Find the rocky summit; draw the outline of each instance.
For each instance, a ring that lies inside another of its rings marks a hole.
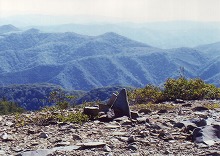
[[[181,101],[179,104],[178,101],[158,105],[158,109],[151,110],[134,106],[130,106],[131,112],[131,119],[127,116],[117,117],[109,121],[104,122],[97,117],[92,120],[81,124],[55,121],[47,124],[31,124],[17,125],[17,115],[8,115],[0,116],[0,155],[35,156],[76,155],[97,155],[108,156],[131,155],[135,156],[142,155],[213,155],[220,155],[219,149],[220,145],[220,109],[212,106],[216,105],[220,106],[220,101],[216,100],[204,100],[202,101]],[[38,112],[29,112],[21,115],[32,118],[40,114]],[[173,109],[166,109],[169,107],[162,107],[162,105],[172,105]],[[69,112],[74,111],[74,109],[64,110]]]

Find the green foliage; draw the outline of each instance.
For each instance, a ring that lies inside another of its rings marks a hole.
[[[47,107],[49,108],[44,108],[44,109],[38,112],[35,112],[33,116],[33,114],[15,114],[15,122],[18,127],[19,127],[31,124],[42,125],[53,123],[60,122],[67,122],[83,124],[81,123],[86,122],[89,120],[89,117],[86,115],[81,112],[83,111],[75,111],[71,112],[67,111],[62,111],[60,110],[56,107]]]
[[[211,84],[207,84],[202,80],[197,78],[188,80],[186,78],[182,77],[181,77],[177,79],[169,79],[165,82],[164,87],[163,94],[164,96],[164,100],[173,100],[177,99],[190,100],[212,99],[216,99],[220,98],[220,89]]]
[[[21,106],[27,110],[40,110],[40,108],[42,108],[46,106],[51,106],[52,104],[53,103],[49,101],[48,98],[50,95],[50,93],[61,88],[60,86],[51,84],[44,83],[42,84],[29,84],[15,85],[3,86],[5,87],[0,87],[0,97],[5,97],[10,101],[14,100],[13,101]],[[84,95],[86,93],[83,91],[69,91],[65,90],[65,94],[69,96],[69,95],[73,95],[78,98]],[[63,88],[61,89],[64,90]]]
[[[76,97],[74,96],[66,95],[64,91],[60,89],[58,89],[56,90],[51,92],[49,97],[49,101],[52,102],[54,102],[59,109],[66,109],[70,107],[71,105],[71,101],[72,103],[72,105],[75,106],[74,99],[76,99]]]
[[[204,107],[208,108],[210,110],[217,109],[215,108],[220,108],[220,104],[218,103],[215,103],[211,104],[204,104]]]
[[[65,122],[78,123],[82,124],[82,123],[87,121],[89,120],[89,116],[82,113],[83,112],[78,111],[74,113],[68,113],[64,115],[60,114],[59,113],[56,117],[58,121],[59,120],[61,122]]]
[[[160,88],[152,85],[148,85],[144,88],[142,88],[134,90],[130,92],[128,92],[128,95],[129,99],[135,99],[131,102],[136,103],[144,103],[155,102],[159,102],[164,99],[163,98],[162,92]]]
[[[132,106],[133,111],[134,110],[147,109],[148,109],[152,111],[156,111],[165,109],[167,110],[171,110],[178,109],[178,106],[177,105],[169,104],[157,104],[149,102],[150,103],[144,104],[139,104]]]
[[[3,99],[1,100],[0,101],[0,115],[5,115],[13,113],[20,113],[24,112],[24,109],[20,107],[16,104],[12,102],[10,102],[4,99]]]
[[[169,78],[164,84],[164,88],[162,89],[158,87],[152,85],[148,85],[144,88],[137,89],[131,92],[129,92],[129,99],[135,103],[139,104],[144,103],[154,102],[155,103],[163,101],[170,101],[178,99],[188,100],[192,100],[213,99],[219,99],[220,97],[220,88],[218,88],[211,84],[207,84],[202,80],[197,78],[188,80],[182,76],[180,78],[176,79]]]

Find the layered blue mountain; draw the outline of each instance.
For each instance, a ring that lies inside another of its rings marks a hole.
[[[0,26],[0,34],[2,34],[14,32],[20,31],[20,29],[10,24],[8,25],[4,25]]]
[[[2,85],[40,83],[52,83],[63,87],[69,90],[89,90],[100,87],[121,85],[126,86],[142,87],[149,83],[159,85],[165,81],[168,77],[177,77],[180,75],[179,71],[180,67],[184,67],[184,74],[188,77],[198,77],[202,76],[212,83],[216,83],[215,77],[219,72],[214,67],[210,60],[215,59],[208,57],[209,53],[204,52],[197,48],[160,49],[130,39],[112,32],[96,36],[92,36],[80,35],[72,32],[60,33],[44,33],[36,29],[31,29],[26,31],[17,33],[11,33],[0,38],[0,80]],[[208,67],[214,70],[210,75],[205,73]]]
[[[139,23],[117,23],[111,24],[107,23],[99,24],[65,24],[61,25],[45,26],[34,26],[37,28],[46,32],[66,32],[66,31],[79,33],[80,34],[97,36],[107,32],[114,32],[123,36],[125,36],[134,40],[149,44],[155,47],[164,48],[194,47],[200,45],[212,43],[220,41],[220,22],[204,22],[182,21],[171,21],[169,22],[161,22]]]
[[[209,60],[210,60],[208,64],[204,66],[201,70],[201,78],[202,78],[206,80],[210,83],[214,83],[215,85],[220,86],[220,42],[216,42],[216,43],[209,44],[196,47],[196,49],[200,50],[204,55],[206,55]]]

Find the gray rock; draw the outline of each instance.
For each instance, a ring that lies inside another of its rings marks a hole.
[[[145,124],[147,121],[149,124],[149,119],[145,117],[140,117],[136,119],[139,124]]]
[[[162,131],[161,131],[158,136],[159,138],[165,140],[165,141],[174,140],[174,138],[170,133],[166,133]]]
[[[183,104],[180,106],[185,107],[192,107],[192,104],[186,103],[188,104]]]
[[[98,120],[101,122],[109,122],[113,120],[114,119],[110,117],[109,119],[108,115],[102,115],[98,117]]]
[[[24,151],[22,149],[17,147],[13,147],[12,149],[11,147],[12,151],[15,151],[16,153]]]
[[[55,144],[55,147],[65,146],[70,145],[70,142],[59,142]]]
[[[112,151],[110,147],[107,145],[104,146],[104,151],[109,152],[111,152]]]
[[[76,145],[81,146],[84,148],[92,148],[99,147],[103,147],[107,144],[103,142],[89,142],[85,143],[80,143]]]
[[[122,117],[115,118],[114,121],[121,122],[122,121],[126,121],[130,119],[126,116],[122,116]]]
[[[1,139],[4,141],[13,141],[14,140],[13,137],[5,132],[1,135]]]
[[[47,156],[54,153],[56,151],[66,151],[66,152],[80,149],[81,147],[82,146],[77,146],[73,145],[71,146],[55,147],[51,149],[39,149],[35,151],[29,151],[20,153],[15,156]]]
[[[151,124],[145,123],[146,127],[149,128],[158,130],[161,129],[161,126],[160,126],[156,124]]]
[[[149,114],[152,112],[151,110],[147,109],[140,109],[138,112],[138,113]]]
[[[8,138],[8,134],[4,132],[1,136],[2,141],[3,140],[6,140]]]
[[[202,118],[207,119],[208,117],[208,112],[194,112],[195,115]]]
[[[97,107],[85,107],[83,113],[89,116],[96,117],[94,116],[98,116],[99,112],[99,108]]]
[[[5,151],[1,150],[0,151],[0,155],[3,155],[1,156],[6,155]]]
[[[119,140],[123,142],[128,142],[128,138],[130,137],[118,137],[118,141]]]
[[[77,146],[73,145],[71,146],[57,147],[55,147],[51,150],[56,151],[70,151],[77,150],[81,148],[81,146]]]
[[[202,143],[206,144],[210,146],[217,142],[220,143],[220,125],[207,125],[209,126],[199,127],[195,129],[194,130],[192,136],[193,141],[196,143]]]
[[[126,91],[126,89],[122,89],[116,99],[112,107],[112,108],[114,111],[116,116],[129,116],[127,117],[131,118],[131,114],[129,106],[128,99]]]
[[[135,140],[134,136],[130,136],[127,141],[128,143],[132,143],[136,141]]]
[[[177,123],[176,123],[172,126],[174,127],[181,128],[185,127],[184,123],[179,122]]]
[[[129,125],[133,125],[133,124],[131,120],[123,120],[125,121],[121,121],[120,124],[123,126]]]
[[[35,134],[36,132],[36,130],[34,129],[28,129],[27,133],[30,134]]]
[[[167,150],[163,153],[166,155],[168,155],[172,153],[168,150]]]
[[[10,121],[6,121],[5,125],[7,126],[11,126],[10,127],[14,125],[14,123]]]
[[[137,151],[138,149],[137,145],[134,143],[128,145],[128,149],[133,151]]]
[[[114,110],[113,109],[109,109],[107,113],[107,117],[110,119],[114,118],[115,116]]]
[[[133,119],[137,119],[139,116],[138,112],[132,111],[131,112],[131,118]]]
[[[77,135],[78,134],[73,134],[72,137],[74,140],[82,140],[81,136]]]
[[[220,151],[218,150],[211,150],[213,151],[208,151],[210,152],[205,155],[207,156],[220,156]]]
[[[165,109],[162,109],[158,111],[158,114],[168,113],[169,112]]]
[[[180,122],[174,124],[174,127],[183,128],[181,127],[186,127],[187,129],[187,131],[193,131],[195,128],[205,126],[207,125],[207,121],[204,119],[201,118],[197,119],[192,119]],[[212,119],[207,120],[210,122],[211,120]]]
[[[108,106],[112,106],[114,103],[117,97],[117,96],[114,92],[111,97],[107,103]]]
[[[118,125],[108,124],[104,127],[107,129],[113,129],[120,128],[120,126]]]
[[[140,137],[142,138],[144,138],[149,135],[147,134],[150,132],[146,131],[140,131]]]
[[[176,98],[175,103],[185,103],[185,101],[181,99],[177,99]]]
[[[204,119],[191,119],[193,120],[189,120],[197,126],[197,127],[206,126],[207,124],[206,120]]]
[[[205,111],[210,110],[208,108],[201,106],[197,106],[199,107],[195,107],[191,110],[196,111]]]
[[[45,132],[41,132],[39,135],[39,138],[48,138],[48,136]]]
[[[34,142],[31,142],[31,146],[35,146],[39,144],[40,143],[36,141],[32,141]]]
[[[117,136],[126,136],[127,134],[127,132],[116,132],[118,131],[114,132],[113,131],[112,135]]]
[[[20,153],[15,156],[46,156],[53,153],[54,151],[51,149],[39,149],[35,151],[29,151]]]
[[[105,104],[99,104],[99,112],[102,112],[107,113],[109,110],[110,106]]]

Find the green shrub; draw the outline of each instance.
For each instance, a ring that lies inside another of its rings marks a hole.
[[[189,100],[213,99],[219,99],[220,97],[220,88],[218,88],[211,84],[207,84],[202,80],[198,78],[192,79],[187,80],[187,79],[181,76],[180,78],[176,79],[169,78],[164,84],[164,85],[163,89],[160,88],[152,85],[148,85],[144,88],[137,89],[132,91],[128,93],[129,99],[132,102],[136,104],[148,103],[151,102],[156,103],[164,101],[170,101],[178,99]]]
[[[10,102],[4,99],[0,100],[0,115],[5,115],[13,113],[20,113],[24,112],[24,109],[18,106],[16,103]]]
[[[65,122],[78,123],[82,124],[82,123],[87,121],[89,120],[89,116],[82,113],[83,112],[78,111],[74,113],[69,113],[65,115],[59,114],[56,116],[57,120],[62,121],[60,122]]]
[[[86,115],[81,112],[83,111],[77,111],[73,112],[65,111],[57,109],[57,107],[52,107],[52,110],[51,108],[47,108],[35,113],[34,115],[28,114],[20,114],[16,113],[15,116],[15,122],[18,127],[22,127],[22,126],[35,124],[36,125],[44,125],[45,123],[48,124],[58,122],[66,122],[77,123],[81,124],[85,122],[89,121],[89,116]]]
[[[51,92],[49,97],[49,101],[54,103],[57,105],[55,106],[59,108],[57,109],[66,109],[70,107],[72,105],[74,108],[75,106],[75,102],[74,102],[76,98],[76,96],[74,96],[66,95],[64,91],[60,89],[56,90],[55,90]]]
[[[210,84],[206,84],[203,80],[196,78],[187,80],[186,78],[182,77],[181,77],[177,79],[169,79],[165,82],[164,87],[163,94],[164,96],[164,100],[168,101],[171,100],[179,99],[188,100],[192,100],[211,99],[218,99],[220,96],[220,89]]]
[[[153,85],[148,85],[144,88],[137,89],[129,92],[128,91],[128,95],[129,99],[134,103],[138,103],[141,104],[141,103],[158,102],[163,101],[163,94],[161,89],[160,88]]]
[[[176,105],[172,104],[157,104],[149,102],[150,103],[144,104],[138,104],[131,107],[133,110],[148,109],[152,111],[156,111],[165,109],[168,110],[174,110],[180,108]]]

